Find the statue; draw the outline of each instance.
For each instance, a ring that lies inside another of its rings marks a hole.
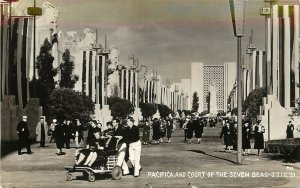
[[[108,75],[108,79],[107,94],[108,97],[115,97],[120,96],[120,90],[118,86],[119,79],[118,78],[118,73],[116,70],[119,63],[120,50],[115,46],[112,46],[110,50],[110,53],[108,59],[110,62],[110,63],[107,68],[112,70],[112,74]]]
[[[93,30],[87,28],[85,29],[84,30],[85,37],[78,43],[78,47],[83,50],[91,50],[92,48],[92,44],[94,44],[96,40],[96,35]]]
[[[217,92],[216,83],[213,81],[211,85],[209,87],[209,113],[213,115],[217,115],[218,111],[217,113],[217,98],[216,94]]]

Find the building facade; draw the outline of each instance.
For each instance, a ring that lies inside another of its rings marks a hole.
[[[191,97],[195,91],[197,92],[199,97],[199,107],[198,111],[200,112],[208,110],[209,102],[209,86],[215,85],[216,92],[217,110],[220,111],[227,111],[228,103],[227,101],[234,84],[236,77],[236,63],[232,62],[226,62],[222,65],[205,65],[202,63],[191,63]],[[188,100],[192,103],[192,97]]]

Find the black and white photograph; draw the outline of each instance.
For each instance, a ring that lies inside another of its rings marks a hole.
[[[300,0],[0,0],[0,122],[1,137],[0,188],[56,188],[61,187],[156,188],[245,187],[299,187],[300,183]]]

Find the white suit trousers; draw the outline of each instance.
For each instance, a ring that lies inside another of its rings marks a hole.
[[[129,159],[133,165],[134,169],[134,176],[139,176],[139,172],[141,167],[140,163],[141,149],[141,142],[139,141],[135,142],[134,142],[130,144],[129,145]]]

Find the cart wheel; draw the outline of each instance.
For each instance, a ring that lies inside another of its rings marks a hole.
[[[72,181],[73,178],[72,175],[73,174],[67,173],[66,177],[66,181]]]
[[[122,170],[119,166],[115,166],[112,170],[112,178],[116,180],[117,180],[121,179],[122,175]]]
[[[88,178],[89,183],[90,182],[94,182],[95,180],[95,176],[93,172],[90,172]]]

